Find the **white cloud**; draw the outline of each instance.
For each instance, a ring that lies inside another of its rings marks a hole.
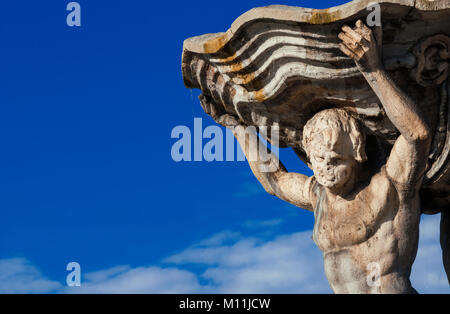
[[[147,267],[142,267],[132,268],[128,266],[121,266],[97,272],[89,273],[84,277],[88,280],[83,281],[81,287],[67,287],[64,292],[71,293],[133,293],[137,294],[148,293],[166,293],[170,294],[177,293],[196,293],[201,292],[201,287],[198,282],[196,275],[188,271],[175,268]]]
[[[207,239],[203,240],[196,245],[197,246],[201,247],[202,246],[213,246],[228,242],[229,241],[235,241],[241,238],[241,234],[239,232],[235,232],[227,230],[215,234]]]
[[[257,241],[243,241],[232,246],[216,267],[209,268],[202,274],[212,281],[218,292],[223,293],[326,293],[331,292],[323,272],[322,254],[315,246],[312,240],[310,232],[301,232],[288,235],[280,236],[271,241],[258,243]]]
[[[270,241],[265,241],[255,238],[244,238],[230,245],[219,245],[202,248],[191,248],[170,257],[164,261],[174,263],[179,266],[193,263],[207,266],[199,278],[208,281],[210,292],[221,293],[322,293],[331,292],[323,273],[323,265],[321,253],[314,245],[310,232],[301,232],[288,235],[280,236]]]
[[[442,254],[439,241],[440,225],[440,215],[435,215],[433,216],[423,216],[420,228],[420,238],[417,256],[413,266],[411,277],[411,281],[413,285],[419,293],[450,293],[450,288],[442,262]]]
[[[26,259],[20,258],[13,258],[9,259],[0,259],[0,293],[45,293],[52,292],[61,288],[61,284],[55,281],[52,281],[45,278],[37,268],[29,263]]]
[[[247,221],[242,225],[245,227],[250,229],[267,228],[274,227],[278,226],[284,222],[284,219],[280,218],[279,219],[263,220],[257,220],[259,221],[251,220]]]
[[[271,240],[265,240],[260,238],[244,237],[239,233],[230,231],[223,231],[163,260],[161,265],[135,268],[125,265],[89,273],[82,274],[82,287],[64,288],[59,283],[46,279],[38,270],[23,259],[0,260],[0,292],[19,293],[45,292],[88,293],[332,293],[324,276],[322,255],[311,239],[311,231],[293,233],[279,236]],[[411,277],[413,285],[420,293],[450,293],[450,290],[442,264],[439,242],[439,216],[424,216],[421,226],[419,249]],[[193,265],[196,271],[189,270]]]
[[[121,265],[104,270],[83,274],[83,279],[88,281],[89,282],[103,282],[113,277],[124,273],[130,270],[132,268],[128,265]]]

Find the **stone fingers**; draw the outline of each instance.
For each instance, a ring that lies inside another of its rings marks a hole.
[[[355,60],[359,60],[359,56],[356,54],[344,44],[340,43],[342,44],[339,44],[339,47],[342,52],[349,57]]]
[[[361,46],[364,50],[368,49],[372,40],[372,34],[370,29],[364,24],[358,20],[361,23],[356,23],[362,26],[359,27],[357,26],[353,29],[346,25],[345,24],[342,28],[342,32],[346,35],[348,39],[352,41],[357,45]]]
[[[360,34],[350,27],[346,25],[345,25],[340,29],[351,38],[355,40],[355,42],[360,42],[363,38]]]
[[[345,33],[339,33],[338,36],[342,41],[342,42],[339,46],[341,51],[347,55],[348,56],[358,61],[364,54],[364,49],[352,38],[347,34]]]
[[[370,41],[371,41],[372,32],[370,28],[365,25],[361,20],[358,20],[356,23],[355,31],[362,36],[365,40]]]

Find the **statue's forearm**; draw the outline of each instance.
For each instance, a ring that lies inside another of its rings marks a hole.
[[[429,138],[429,131],[427,126],[420,114],[416,104],[412,101],[400,90],[383,69],[381,58],[379,53],[381,45],[381,33],[378,27],[378,43],[371,30],[359,19],[353,29],[345,25],[342,28],[342,32],[338,35],[342,42],[339,47],[343,53],[355,60],[356,63],[373,90],[380,100],[388,116],[392,122],[398,129],[406,140],[409,143],[421,141]]]
[[[388,117],[397,128],[407,141],[412,141],[425,140],[429,138],[429,130],[427,125],[420,114],[416,104],[399,89],[389,76],[383,69],[378,69],[380,70],[363,73],[366,79],[380,100],[385,110]]]
[[[278,158],[267,149],[266,156],[261,156],[260,151],[261,145],[264,145],[259,139],[256,133],[252,134],[252,130],[246,130],[245,126],[239,125],[233,128],[233,133],[240,145],[249,163],[251,169],[255,176],[269,194],[276,195],[278,194],[278,186],[277,179],[281,173],[285,173],[287,171]],[[273,171],[269,171],[271,167]]]

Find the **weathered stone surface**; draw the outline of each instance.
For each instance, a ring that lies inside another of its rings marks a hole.
[[[356,0],[345,5],[325,10],[316,10],[278,6],[254,9],[237,19],[226,33],[206,35],[189,39],[185,42],[183,54],[183,75],[187,87],[202,89],[200,100],[203,108],[216,122],[231,129],[246,156],[252,171],[267,192],[297,206],[314,212],[315,220],[313,239],[323,253],[325,272],[332,289],[338,293],[415,293],[409,278],[417,250],[421,212],[432,213],[441,212],[441,243],[446,271],[450,276],[450,195],[450,91],[449,87],[450,39],[450,1],[380,1],[382,24],[371,29],[364,23],[368,1]],[[291,146],[315,173],[312,177],[287,171],[275,154],[264,155],[251,141],[259,141],[254,130],[249,132],[247,126],[279,127],[282,146]]]
[[[342,25],[354,23],[359,18],[363,19],[368,15],[367,5],[373,1],[359,0],[325,10],[318,10],[284,6],[272,6],[254,9],[240,16],[226,33],[211,34],[190,38],[184,42],[182,67],[185,86],[202,90],[202,102],[214,102],[225,112],[236,116],[247,125],[280,125],[280,146],[291,146],[305,162],[309,161],[301,144],[303,126],[317,112],[326,108],[343,108],[360,120],[368,136],[367,154],[386,157],[399,133],[387,117],[379,100],[357,68],[354,62],[340,51],[338,34]],[[421,106],[435,136],[432,152],[424,182],[422,210],[427,213],[438,212],[450,206],[450,172],[449,168],[450,138],[448,89],[442,82],[448,75],[448,65],[436,82],[425,83],[418,75],[424,67],[423,52],[438,41],[441,50],[448,58],[450,29],[450,1],[381,0],[383,31],[382,53],[385,67],[399,87]]]

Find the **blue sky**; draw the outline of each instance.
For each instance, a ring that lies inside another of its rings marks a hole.
[[[202,117],[204,126],[215,124],[202,110],[197,97],[199,93],[185,88],[181,76],[181,56],[183,40],[192,36],[226,30],[239,15],[254,7],[275,4],[322,8],[341,4],[347,1],[228,1],[226,5],[212,1],[157,2],[145,1],[80,1],[82,27],[66,26],[66,1],[42,1],[3,1],[0,5],[0,34],[2,38],[0,88],[0,207],[0,292],[78,292],[64,287],[67,263],[77,261],[81,266],[86,291],[101,292],[239,292],[243,286],[247,292],[329,292],[321,268],[320,252],[314,248],[310,235],[313,224],[313,215],[283,202],[265,193],[254,178],[245,162],[173,162],[170,152],[174,139],[170,138],[171,130],[178,125],[192,126],[195,117]],[[290,150],[281,150],[281,158],[289,170],[312,174]],[[441,292],[442,266],[437,267],[433,279],[422,285]],[[142,278],[138,286],[129,286],[133,278]],[[439,223],[435,218],[430,218],[430,226]],[[435,251],[436,239],[429,237]],[[441,256],[433,254],[437,265]],[[265,273],[272,277],[260,277]]]

